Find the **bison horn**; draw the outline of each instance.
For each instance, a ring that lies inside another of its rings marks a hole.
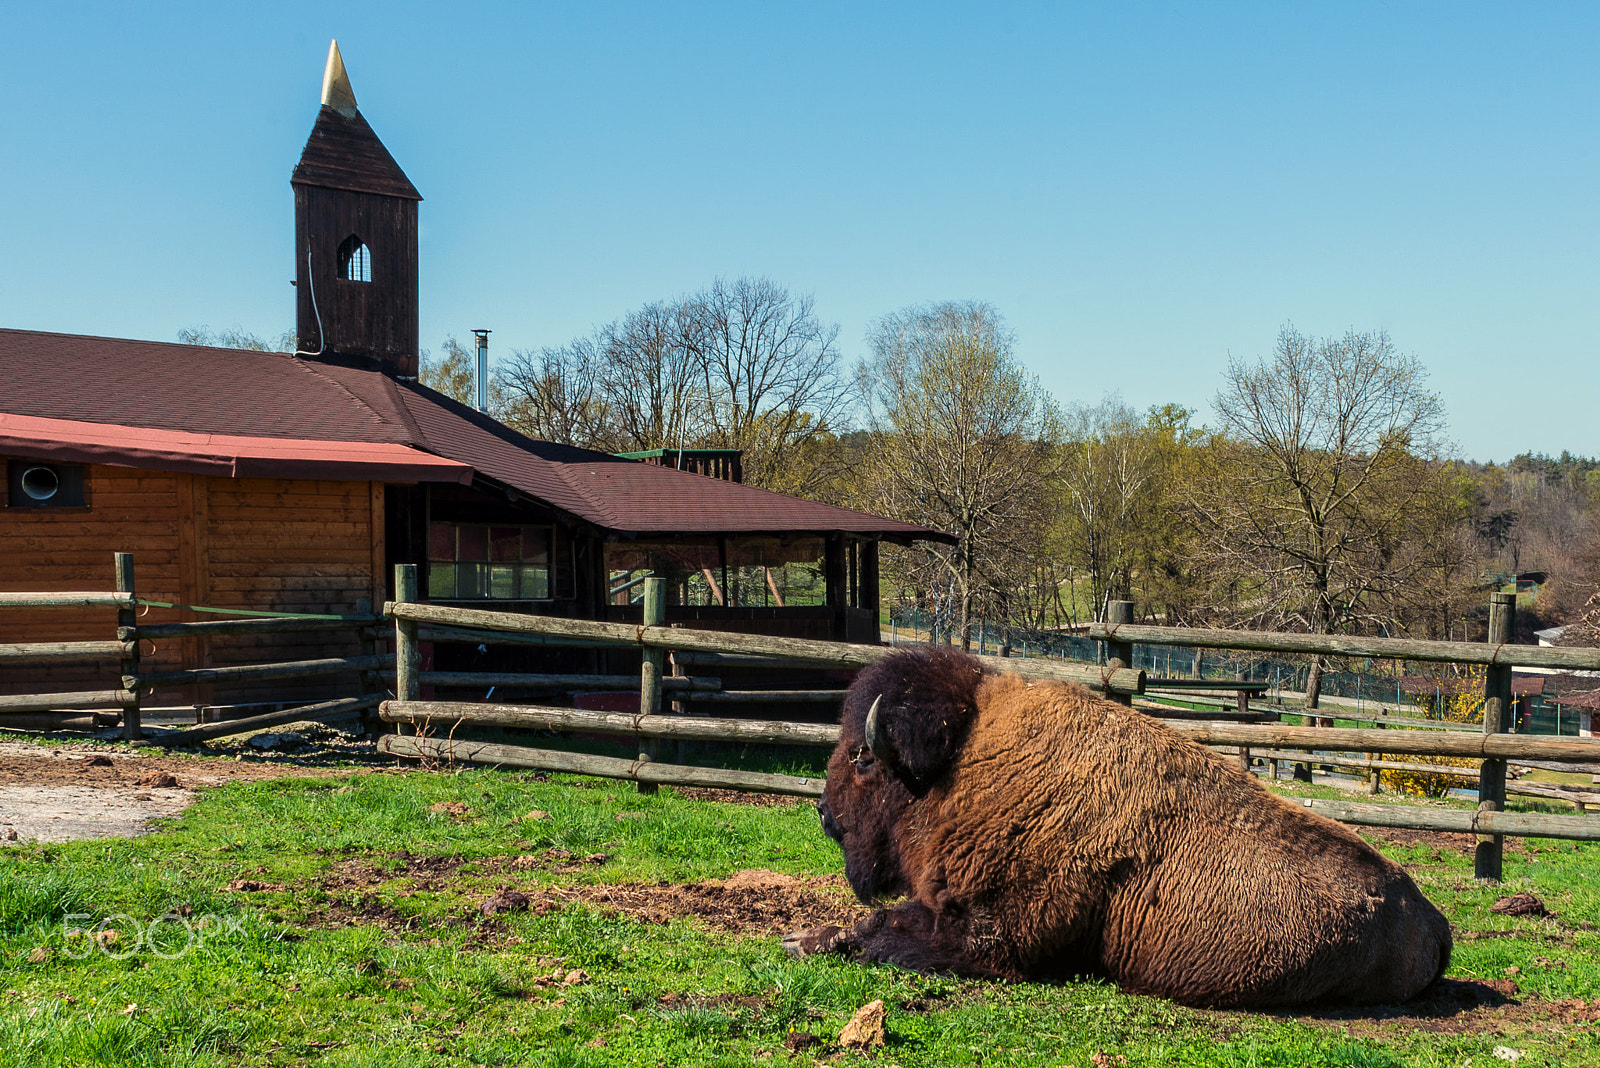
[[[898,761],[886,729],[879,720],[879,714],[882,698],[880,693],[870,708],[865,721],[864,732],[866,744],[876,758],[892,769],[898,765]]]

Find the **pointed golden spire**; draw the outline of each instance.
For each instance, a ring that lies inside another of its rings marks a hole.
[[[336,40],[332,40],[330,46],[324,76],[321,101],[322,105],[332,108],[348,118],[354,116],[357,111],[357,103]]]

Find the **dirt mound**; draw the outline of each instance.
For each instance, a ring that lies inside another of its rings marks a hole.
[[[830,924],[850,927],[869,911],[855,900],[844,879],[837,876],[815,876],[803,879],[762,871],[747,871],[724,879],[684,885],[670,883],[548,887],[527,890],[538,912],[577,902],[593,905],[607,913],[658,925],[680,917],[694,917],[715,930],[738,934],[779,935],[793,930]]]
[[[1515,916],[1524,916],[1547,917],[1552,915],[1541,900],[1531,893],[1521,892],[1499,899],[1491,906],[1490,911],[1497,913]]]
[[[721,887],[725,889],[785,889],[801,885],[801,880],[797,877],[762,869],[748,869],[733,874],[724,880],[708,880],[704,885]]]

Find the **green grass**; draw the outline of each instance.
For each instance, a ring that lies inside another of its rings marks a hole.
[[[190,811],[144,839],[14,847],[0,853],[0,1065],[731,1065],[791,1064],[783,1039],[796,1030],[832,1039],[858,1006],[878,997],[889,1003],[891,1044],[875,1064],[1089,1066],[1094,1052],[1125,1056],[1129,1065],[1490,1065],[1500,1044],[1526,1053],[1518,1065],[1600,1064],[1600,1042],[1592,1028],[1504,1021],[1501,1034],[1441,1035],[1380,1024],[1309,1023],[1255,1014],[1201,1012],[1118,992],[1106,983],[996,984],[932,977],[829,959],[787,960],[774,938],[721,934],[687,919],[652,925],[582,904],[484,918],[477,907],[500,886],[694,882],[756,867],[800,875],[839,873],[838,850],[819,832],[811,806],[754,807],[685,799],[668,789],[647,797],[618,782],[475,771],[238,783],[207,791]],[[1513,967],[1524,992],[1548,999],[1600,997],[1595,872],[1600,846],[1537,841],[1508,852],[1503,887],[1474,884],[1470,857],[1425,846],[1389,848],[1451,917],[1459,936],[1452,977],[1499,980]],[[558,849],[610,858],[572,873],[503,870],[506,858]],[[1557,922],[1492,914],[1495,899],[1522,888],[1536,892],[1559,917]],[[104,924],[127,934],[161,916],[151,945],[124,937],[104,953],[80,933],[119,913]],[[454,858],[449,880],[418,879],[401,854]],[[791,1062],[865,1063],[862,1057],[817,1046]],[[238,878],[284,888],[242,893],[221,889]],[[577,968],[589,978],[570,987],[548,981]],[[429,810],[440,801],[468,805],[464,817]],[[1510,937],[1459,937],[1466,932],[1510,932]]]

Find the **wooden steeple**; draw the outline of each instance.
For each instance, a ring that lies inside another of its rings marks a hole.
[[[387,361],[396,376],[414,379],[418,372],[419,335],[417,205],[422,198],[361,115],[336,42],[332,42],[328,56],[318,117],[291,179],[295,197],[297,280],[297,337],[301,352],[320,356],[369,357]]]

